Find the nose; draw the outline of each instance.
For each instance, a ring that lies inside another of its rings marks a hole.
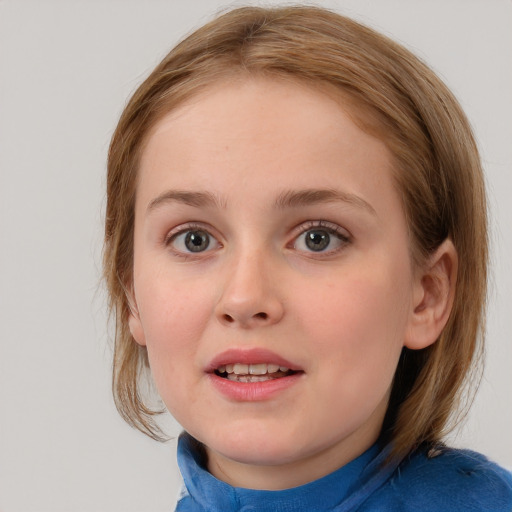
[[[246,256],[240,255],[225,271],[225,277],[223,281],[222,292],[217,304],[215,313],[217,318],[222,324],[246,329],[271,325],[278,323],[284,315],[283,303],[278,293],[279,283],[279,269],[275,269],[270,261],[262,254],[253,254]]]

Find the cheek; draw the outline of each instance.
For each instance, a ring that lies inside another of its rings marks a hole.
[[[137,290],[137,296],[142,327],[144,331],[150,360],[154,361],[152,368],[155,373],[159,367],[180,368],[182,360],[192,357],[199,341],[211,317],[212,309],[211,291],[205,286],[194,286],[186,281],[175,279],[171,276],[159,275],[158,278],[146,278],[139,281],[145,284]]]
[[[138,296],[141,302],[140,311],[142,326],[145,336],[151,373],[159,393],[171,414],[185,422],[192,403],[198,400],[197,391],[201,372],[194,371],[201,366],[197,363],[198,349],[204,333],[208,326],[212,308],[210,296],[203,287],[192,287],[178,280],[164,279],[160,275],[158,280],[146,280],[152,284],[140,290]]]
[[[394,284],[387,280],[368,275],[366,279],[344,279],[341,284],[325,287],[324,293],[303,302],[300,329],[311,339],[315,354],[314,363],[319,386],[325,392],[318,394],[316,400],[320,409],[333,411],[334,425],[343,417],[354,426],[364,418],[369,417],[379,405],[386,402],[403,344],[406,322],[405,297],[402,289],[399,294]]]
[[[403,343],[407,320],[407,306],[408,302],[407,283],[396,274],[391,278],[391,274],[367,271],[341,276],[337,279],[332,278],[330,282],[318,287],[318,293],[311,294],[311,288],[307,295],[297,291],[295,296],[304,298],[298,307],[297,320],[301,324],[300,330],[307,333],[309,338],[314,340],[319,354],[324,358],[341,359],[343,365],[352,368],[375,368],[389,367],[393,372]]]

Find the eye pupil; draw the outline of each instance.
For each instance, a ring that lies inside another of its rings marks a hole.
[[[308,248],[314,251],[321,251],[329,245],[330,241],[330,237],[329,233],[323,230],[311,230],[306,233],[305,241]]]
[[[203,231],[198,230],[188,232],[185,238],[185,245],[188,250],[192,252],[199,252],[203,251],[208,248],[210,242],[209,235]]]

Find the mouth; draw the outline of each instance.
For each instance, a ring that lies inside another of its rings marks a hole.
[[[225,380],[234,382],[247,383],[252,383],[272,381],[304,373],[302,368],[273,352],[262,348],[251,348],[239,349],[238,348],[228,350],[220,354],[212,360],[206,370],[206,372]]]
[[[301,382],[305,372],[300,366],[267,349],[254,347],[250,348],[231,348],[215,356],[205,369],[206,374],[210,377],[209,381],[215,390],[230,401],[238,403],[243,402],[265,402],[276,399],[288,390],[293,389]]]
[[[245,383],[264,382],[290,376],[300,372],[274,363],[233,363],[231,364],[221,365],[216,368],[213,373],[217,376],[231,381]]]

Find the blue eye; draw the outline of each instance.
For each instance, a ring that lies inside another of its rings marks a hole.
[[[300,251],[313,252],[333,252],[340,248],[348,242],[348,237],[336,231],[335,229],[318,226],[303,232],[295,239],[294,248]]]
[[[188,229],[190,230],[183,231],[175,235],[171,238],[169,243],[173,246],[173,248],[179,252],[186,253],[198,253],[203,252],[210,248],[217,248],[218,243],[208,232],[201,229]]]

